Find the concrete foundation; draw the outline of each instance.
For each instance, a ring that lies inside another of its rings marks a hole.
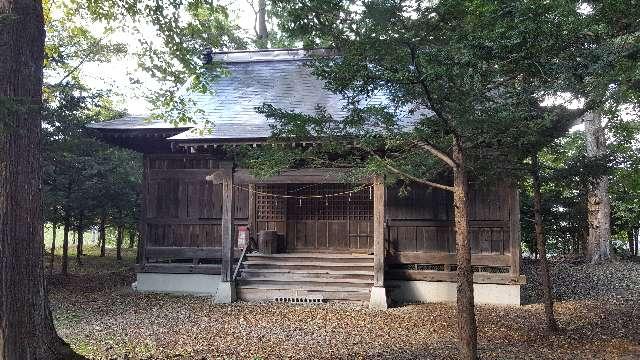
[[[146,292],[166,293],[211,296],[215,295],[221,282],[220,275],[190,274],[175,274],[153,273],[137,273],[137,281],[132,286],[135,291]]]
[[[215,295],[214,302],[217,304],[228,304],[236,301],[236,291],[234,282],[220,282],[217,291]]]
[[[383,310],[388,308],[387,299],[387,292],[385,287],[377,287],[375,286],[371,288],[369,306],[370,309]]]
[[[213,296],[216,303],[224,304],[236,301],[236,290],[234,282],[221,282],[221,275],[188,274],[137,273],[137,282],[132,285],[135,291],[149,292]],[[438,302],[456,302],[456,283],[449,282],[403,281],[394,280],[385,282],[386,287],[371,287],[369,309],[387,309],[389,299],[397,303],[410,303],[421,302],[425,303]],[[520,305],[520,285],[478,284],[474,284],[474,298],[476,304],[509,305]]]
[[[448,282],[406,281],[390,281],[387,286],[390,298],[398,303],[410,303],[421,302],[425,303],[440,302],[456,302],[456,283]],[[474,299],[476,304],[509,305],[520,306],[520,285],[478,284],[474,284]]]

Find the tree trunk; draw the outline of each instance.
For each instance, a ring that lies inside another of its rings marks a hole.
[[[453,195],[454,199],[457,269],[457,310],[460,353],[460,358],[466,360],[474,360],[478,358],[477,351],[477,330],[474,303],[473,280],[473,270],[471,264],[471,250],[469,234],[468,191],[468,181],[465,168],[461,139],[455,139],[453,146],[453,159],[456,164],[454,171],[454,188]]]
[[[136,260],[136,264],[142,264],[143,247],[143,243],[142,232],[143,226],[147,226],[146,225],[138,224],[137,239],[137,243]]]
[[[68,255],[69,241],[70,221],[67,216],[64,222],[63,232],[63,236],[62,259],[62,274],[67,276],[68,272]]]
[[[99,232],[100,255],[100,257],[105,257],[106,253],[106,216],[103,215],[100,217]]]
[[[136,233],[134,230],[129,230],[128,234],[129,238],[128,247],[129,249],[133,249],[135,245],[135,241]]]
[[[589,227],[587,223],[587,226],[583,228],[580,234],[579,241],[576,245],[575,254],[578,255],[588,256],[587,251],[587,245],[589,238]]]
[[[633,256],[635,253],[635,249],[634,251],[635,245],[635,237],[634,230],[632,229],[627,231],[628,242],[629,250],[630,255]]]
[[[50,263],[49,272],[50,276],[53,272],[53,270],[55,259],[56,238],[57,232],[58,224],[54,222],[52,225],[52,235],[51,252]]]
[[[116,259],[118,260],[122,260],[121,249],[122,251],[123,237],[123,233],[124,231],[123,226],[119,225],[117,228],[116,248]]]
[[[532,172],[534,199],[535,236],[539,257],[539,270],[542,281],[547,330],[551,332],[558,332],[558,325],[554,313],[554,304],[552,286],[550,276],[546,251],[546,240],[543,231],[542,202],[538,154],[532,155]]]
[[[83,217],[82,213],[79,217],[77,228],[77,239],[76,256],[76,260],[78,265],[81,265],[81,258],[83,254],[84,231],[84,229]]]
[[[268,32],[266,24],[266,0],[258,0],[257,23],[257,27],[256,31],[257,39],[256,43],[257,47],[261,49],[268,48]]]
[[[45,34],[42,5],[41,1],[23,0],[0,0],[0,115],[0,190],[0,359],[71,359],[75,355],[58,336],[54,327],[48,301],[44,270],[44,242],[42,208],[40,149],[43,63]]]
[[[608,191],[609,180],[607,176],[602,176],[595,180],[593,184],[589,186],[587,207],[588,215],[589,234],[587,244],[587,257],[590,258],[592,263],[610,260],[610,203]],[[597,158],[606,154],[606,140],[605,131],[602,125],[600,112],[595,112],[585,117],[586,152],[588,157]]]
[[[635,235],[636,242],[635,249],[635,256],[638,256],[640,244],[640,228],[638,228],[637,230],[636,228]]]

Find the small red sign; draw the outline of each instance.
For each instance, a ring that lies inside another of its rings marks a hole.
[[[238,248],[244,249],[248,244],[249,236],[249,230],[247,226],[238,226]]]

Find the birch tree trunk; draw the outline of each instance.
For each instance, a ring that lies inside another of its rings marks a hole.
[[[100,253],[100,257],[105,257],[106,253],[106,215],[105,217],[104,215],[100,217],[99,230],[99,235]]]
[[[25,359],[70,359],[76,356],[58,336],[54,327],[48,301],[44,272],[44,242],[42,208],[40,149],[43,64],[45,35],[42,2],[33,0],[0,0],[0,115],[0,190],[0,359],[6,360]]]
[[[454,182],[453,187],[456,246],[457,268],[457,306],[458,328],[460,347],[460,359],[473,360],[478,359],[477,348],[477,329],[474,304],[473,279],[473,271],[471,263],[471,250],[469,234],[468,191],[468,180],[465,167],[462,143],[460,139],[455,139],[453,146],[453,159],[456,164],[454,168]]]
[[[532,174],[533,182],[534,204],[535,235],[539,258],[539,263],[540,275],[542,280],[544,301],[546,321],[547,330],[551,332],[558,332],[558,325],[554,313],[554,304],[552,287],[546,252],[546,240],[544,236],[543,229],[542,204],[541,187],[538,154],[532,155]]]
[[[594,181],[590,187],[588,193],[588,202],[587,206],[589,230],[586,249],[586,256],[590,258],[592,263],[610,260],[610,249],[609,245],[610,237],[610,202],[608,190],[609,182],[608,177],[602,176]],[[595,112],[585,117],[586,152],[588,157],[596,158],[606,154],[606,138],[600,112]]]

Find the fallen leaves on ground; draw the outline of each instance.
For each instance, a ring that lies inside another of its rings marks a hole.
[[[133,278],[131,266],[99,267],[100,271],[90,271],[92,257],[87,257],[80,273],[64,278],[55,274],[50,296],[57,327],[61,336],[78,351],[92,358],[105,359],[329,359],[450,359],[457,354],[455,308],[452,304],[425,304],[401,306],[384,311],[372,311],[355,304],[333,303],[318,305],[299,305],[268,303],[237,303],[229,305],[215,305],[209,297],[178,296],[134,293],[129,286]],[[557,334],[545,334],[542,305],[536,303],[540,297],[532,263],[525,262],[523,268],[532,281],[525,287],[523,297],[532,304],[519,307],[477,306],[481,359],[640,359],[640,263],[623,262],[594,265],[566,262],[552,263],[556,291],[562,301],[557,303],[556,312],[563,331]]]

